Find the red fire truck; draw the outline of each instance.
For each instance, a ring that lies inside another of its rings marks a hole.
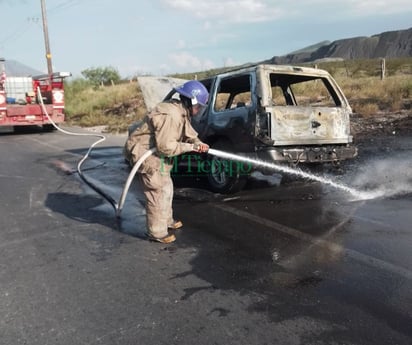
[[[6,75],[5,64],[5,60],[0,57],[0,126],[29,126],[36,125],[43,126],[44,130],[54,128],[46,114],[47,113],[54,122],[58,124],[64,122],[64,78],[71,76],[70,72],[55,72],[50,75],[46,74],[28,77],[15,77]],[[41,98],[37,93],[40,88]],[[45,104],[43,108],[41,103]]]

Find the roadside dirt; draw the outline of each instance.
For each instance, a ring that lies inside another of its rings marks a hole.
[[[412,111],[393,114],[376,114],[378,115],[363,117],[365,116],[354,115],[351,119],[351,134],[358,140],[368,139],[382,135],[386,136],[391,135],[407,135],[412,134]]]

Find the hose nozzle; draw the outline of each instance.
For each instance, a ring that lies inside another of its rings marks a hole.
[[[193,144],[193,150],[200,153],[207,153],[209,150],[209,146],[207,144],[203,143],[196,143],[198,144]]]

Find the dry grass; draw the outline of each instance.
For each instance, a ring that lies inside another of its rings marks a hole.
[[[396,75],[387,77],[381,81],[381,77],[347,78],[336,78],[349,101],[354,111],[361,115],[368,116],[376,114],[380,112],[389,112],[391,113],[403,111],[410,102],[412,95],[412,79],[410,75]]]
[[[140,90],[136,82],[131,83],[126,83],[118,85],[95,88],[90,85],[74,92],[66,93],[66,105],[67,123],[85,127],[89,127],[103,125],[107,126],[107,130],[111,132],[124,132],[130,124],[143,117],[146,110]]]

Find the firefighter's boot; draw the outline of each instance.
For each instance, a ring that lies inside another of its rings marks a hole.
[[[173,230],[177,230],[183,227],[183,225],[182,221],[178,220],[174,220],[168,225],[168,229]]]

